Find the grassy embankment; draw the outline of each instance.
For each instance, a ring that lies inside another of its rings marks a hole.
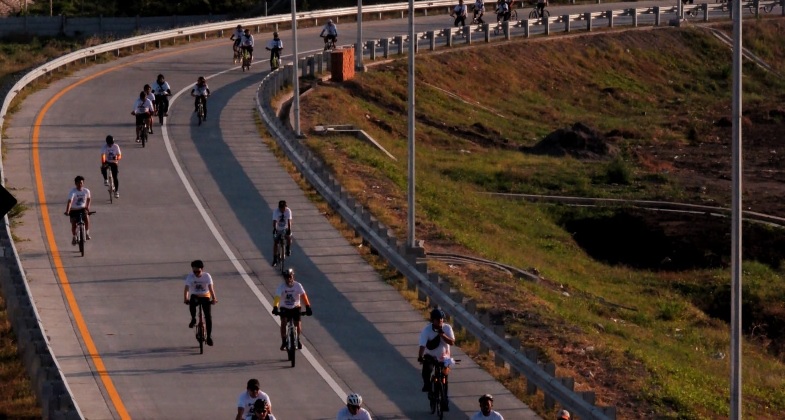
[[[577,389],[597,390],[598,402],[618,406],[619,418],[724,418],[729,411],[729,324],[704,312],[701,300],[717,298],[708,294],[727,292],[731,274],[726,267],[686,271],[640,270],[593,260],[564,227],[564,208],[491,198],[485,192],[501,192],[695,202],[692,194],[684,188],[684,179],[662,170],[640,152],[695,141],[690,132],[711,130],[712,122],[728,114],[731,81],[730,50],[701,29],[666,28],[534,41],[523,40],[458,49],[447,54],[417,55],[417,236],[426,241],[426,249],[472,254],[520,267],[535,267],[550,283],[534,284],[482,269],[429,264],[452,280],[454,286],[505,322],[508,334],[519,336],[526,345],[539,348],[543,358],[556,362],[558,376],[575,376]],[[385,63],[345,84],[320,86],[302,100],[302,128],[306,134],[315,124],[353,124],[362,128],[398,158],[397,162],[352,137],[310,137],[307,143],[327,161],[344,186],[387,225],[406,238],[407,93],[406,60]],[[785,412],[785,365],[752,328],[744,330],[744,412],[757,418],[775,418]],[[581,159],[526,154],[517,148],[533,145],[550,132],[580,121],[604,134],[616,130],[617,159]],[[745,303],[756,302],[776,312],[785,300],[784,269],[746,260],[743,267]],[[785,71],[784,20],[745,21],[745,44],[781,72]],[[785,106],[783,78],[745,64],[745,106]],[[512,390],[523,389],[519,380],[502,377]],[[521,397],[538,408],[537,397]],[[468,341],[463,346],[471,352],[477,345]],[[479,357],[492,371],[492,359]],[[647,248],[645,243],[630,243],[629,247]],[[713,199],[724,204],[730,200],[718,196]]]

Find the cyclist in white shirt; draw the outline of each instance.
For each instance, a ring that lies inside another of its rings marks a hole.
[[[188,274],[185,280],[184,297],[184,303],[188,305],[191,318],[188,328],[193,328],[196,324],[196,309],[197,305],[201,306],[205,319],[207,337],[205,343],[210,346],[214,345],[211,337],[212,327],[211,306],[218,302],[214,289],[213,279],[209,273],[203,271],[204,265],[203,261],[199,260],[195,260],[191,262],[192,273]]]
[[[476,0],[474,4],[473,13],[474,11],[473,23],[482,24],[484,24],[482,17],[484,14],[484,0]]]
[[[147,94],[143,91],[141,91],[138,98],[135,102],[134,107],[131,114],[136,116],[136,143],[140,142],[140,131],[144,124],[152,114],[154,107],[152,103],[147,98]]]
[[[85,223],[86,240],[91,239],[89,232],[89,209],[91,201],[91,195],[89,190],[84,185],[84,177],[79,175],[74,178],[75,187],[70,190],[66,207],[65,214],[70,216],[72,236],[72,245],[76,245],[76,227],[78,220],[79,213],[83,213],[83,219]]]
[[[451,325],[444,322],[445,314],[440,308],[434,308],[430,314],[430,323],[422,330],[419,339],[419,347],[418,360],[423,366],[422,370],[423,392],[431,392],[431,374],[436,364],[450,360],[450,346],[455,344],[455,336]],[[443,410],[446,411],[450,408],[446,399],[443,403]],[[445,384],[445,396],[447,396],[447,384]]]
[[[464,3],[464,0],[459,0],[459,4],[455,6],[451,14],[451,16],[455,17],[454,26],[461,27],[465,26],[465,20],[468,12],[467,7]]]
[[[510,11],[510,7],[506,0],[500,0],[497,4],[496,12],[497,16],[497,23],[504,21],[508,21],[510,17],[511,12]]]
[[[302,334],[302,327],[300,319],[301,311],[301,300],[306,304],[306,316],[312,316],[312,311],[308,297],[303,287],[300,283],[295,281],[294,270],[289,268],[284,275],[285,281],[277,288],[274,298],[274,306],[272,312],[273,315],[280,315],[281,319],[280,330],[282,341],[280,350],[286,350],[286,325],[291,317],[297,328],[298,337]],[[298,338],[297,345],[298,349],[303,348]],[[281,307],[279,311],[279,303]]]
[[[253,418],[254,412],[254,407],[257,400],[266,400],[269,411],[271,411],[271,402],[269,396],[260,390],[260,383],[257,379],[253,378],[248,380],[246,390],[238,396],[237,409],[235,420],[249,420]]]
[[[337,27],[330,18],[326,24],[321,31],[320,36],[324,38],[325,45],[330,39],[337,43],[337,39],[338,33]]]
[[[244,32],[242,27],[243,26],[238,24],[234,31],[230,37],[230,40],[233,40],[233,52],[238,51],[243,33]],[[237,55],[234,55],[235,59],[235,63]]]
[[[118,165],[121,158],[121,151],[119,145],[114,142],[113,136],[107,135],[105,140],[106,144],[102,147],[101,154],[101,159],[102,163],[101,167],[101,171],[104,181],[104,185],[108,187],[107,169],[111,170],[113,176],[115,191],[115,198],[119,198],[119,192]]]
[[[198,104],[201,99],[204,109],[204,120],[208,119],[207,118],[207,98],[210,94],[210,90],[206,82],[206,79],[202,76],[200,76],[191,91],[191,96],[195,97],[194,106],[194,112],[198,112],[197,111]]]
[[[359,394],[353,393],[347,397],[346,406],[339,410],[336,417],[336,420],[371,420],[370,414],[366,409],[361,407],[362,403],[362,398]]]
[[[250,62],[254,61],[253,60],[254,39],[250,32],[250,30],[246,28],[242,36],[240,45],[241,49],[248,52],[250,58]]]
[[[155,107],[158,113],[163,113],[164,117],[168,117],[169,100],[168,97],[172,95],[170,85],[166,82],[163,74],[159,74],[156,80],[153,84],[153,92],[155,95],[156,100]]]
[[[504,420],[503,416],[499,412],[492,410],[493,404],[493,396],[490,394],[484,394],[479,398],[480,410],[471,417],[471,420]]]
[[[278,244],[275,238],[279,232],[285,231],[286,235],[286,254],[287,256],[291,255],[292,223],[292,212],[290,208],[288,208],[285,199],[278,202],[278,207],[274,210],[272,215],[273,227],[274,251],[273,266],[278,265]]]
[[[271,70],[274,70],[280,67],[280,53],[283,48],[283,44],[279,37],[278,32],[273,32],[273,40],[269,41],[266,47],[267,50],[271,52],[270,59],[271,66]]]
[[[153,111],[150,115],[148,119],[148,126],[149,134],[153,134],[153,130],[152,126],[153,120],[153,115],[157,114],[156,102],[156,98],[154,92],[153,94],[152,87],[148,84],[143,86],[143,90],[146,94],[148,99],[153,105]]]

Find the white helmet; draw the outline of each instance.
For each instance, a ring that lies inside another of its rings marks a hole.
[[[331,24],[333,23],[332,19],[328,19],[327,22],[327,24]]]
[[[347,405],[361,406],[362,404],[362,398],[359,394],[353,393],[347,397]]]

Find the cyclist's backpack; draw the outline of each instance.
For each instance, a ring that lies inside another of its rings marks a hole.
[[[439,335],[438,335],[432,339],[428,340],[426,343],[426,347],[428,350],[432,350],[436,349],[439,345],[441,340]]]

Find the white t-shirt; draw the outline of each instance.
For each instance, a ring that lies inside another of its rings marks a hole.
[[[256,398],[251,397],[248,391],[244,391],[238,398],[237,407],[244,409],[243,415],[243,419],[250,420],[253,415],[253,410],[254,404],[258,399],[262,399],[267,401],[269,406],[271,405],[271,401],[266,393],[259,391],[259,392]]]
[[[133,111],[137,114],[140,114],[148,112],[152,112],[154,108],[152,102],[148,99],[144,99],[138,98],[135,102]]]
[[[492,409],[488,416],[483,415],[482,411],[479,411],[471,417],[471,420],[504,420],[503,416],[499,413],[493,410]]]
[[[209,89],[206,82],[204,86],[199,86],[197,82],[192,89],[192,93],[197,96],[205,96],[209,94]]]
[[[272,39],[274,40],[270,40],[267,44],[267,48],[271,49],[272,50],[277,48],[279,49],[283,49],[283,45],[282,40],[278,39]]]
[[[284,230],[288,228],[288,221],[292,219],[292,213],[291,209],[287,207],[282,213],[279,208],[276,207],[272,214],[272,220],[276,222],[276,230]]]
[[[458,16],[465,16],[467,12],[467,10],[466,5],[456,5],[454,8],[454,14]]]
[[[450,358],[450,345],[440,339],[439,345],[435,349],[431,350],[426,347],[426,343],[439,335],[436,331],[434,331],[431,322],[422,331],[419,340],[419,345],[425,347],[424,354],[425,354],[435,357],[437,360],[442,361],[446,358]],[[442,328],[445,334],[454,341],[455,337],[452,328],[449,324],[443,324]]]
[[[366,409],[361,407],[358,411],[356,415],[352,415],[349,410],[345,405],[341,410],[338,411],[336,418],[336,420],[371,420],[370,413]]]
[[[252,35],[251,34],[245,35],[244,33],[241,39],[241,45],[247,47],[253,47],[254,45],[254,39]]]
[[[338,35],[337,27],[333,24],[326,24],[323,28],[322,33],[326,35],[331,35],[337,37]]]
[[[106,162],[113,163],[117,163],[121,155],[120,147],[116,142],[110,146],[106,144],[104,144],[101,151],[101,155],[106,155]]]
[[[185,280],[185,283],[188,287],[191,294],[196,296],[203,297],[211,297],[209,289],[209,285],[213,284],[212,278],[210,274],[206,272],[202,272],[201,276],[199,277],[192,273],[189,273]]]
[[[151,103],[154,107],[155,101],[155,95],[151,89],[151,92],[147,94],[147,98]]]
[[[240,40],[244,33],[244,30],[242,29],[235,28],[235,29],[232,36],[234,40]]]
[[[80,210],[85,208],[87,199],[91,198],[89,189],[83,187],[80,191],[74,186],[69,193],[68,200],[71,204],[70,210]]]
[[[476,0],[474,6],[474,10],[478,12],[480,11],[484,11],[484,0]]]
[[[284,308],[290,309],[301,306],[300,301],[300,296],[305,293],[303,286],[299,282],[295,281],[292,286],[288,286],[285,282],[278,286],[275,296],[281,296],[280,306]]]
[[[153,93],[156,95],[166,95],[171,89],[170,85],[165,80],[163,84],[158,84],[158,82],[156,81],[151,85],[153,89]]]

